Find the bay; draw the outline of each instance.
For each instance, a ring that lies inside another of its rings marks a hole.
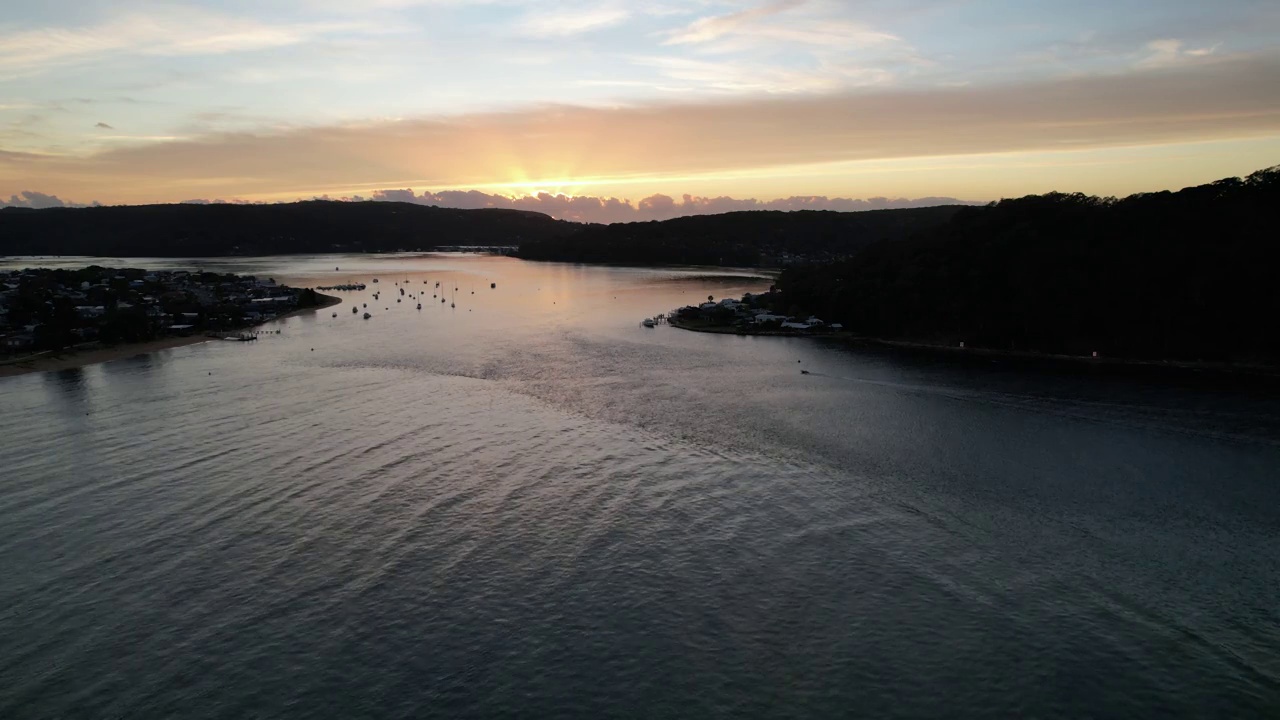
[[[333,308],[268,325],[282,332],[253,343],[211,342],[70,370],[0,380],[0,717],[196,717],[1266,717],[1280,712],[1280,408],[1276,395],[1233,386],[945,360],[806,339],[721,336],[639,326],[639,320],[684,304],[765,289],[769,279],[727,269],[584,267],[472,254],[207,259],[8,259],[0,267],[101,265],[208,269],[266,276],[295,286],[371,283]],[[368,304],[367,322],[350,308]]]

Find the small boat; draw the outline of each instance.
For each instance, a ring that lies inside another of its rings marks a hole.
[[[371,318],[371,315],[367,312],[363,314],[363,319],[365,319],[366,320]]]
[[[801,370],[801,374],[805,375],[809,375],[810,373],[810,371],[806,370]]]
[[[358,311],[358,309],[353,306],[352,310],[353,314],[356,314]]]
[[[491,283],[490,287],[492,288],[490,289],[496,289],[496,281],[495,283]]]
[[[376,278],[373,278],[372,282],[374,283],[378,283],[380,281]]]
[[[647,328],[654,328],[656,325],[655,321],[651,318],[647,318],[642,321],[642,325]]]
[[[336,318],[338,314],[336,313],[338,312],[334,312],[332,315],[332,317]]]
[[[417,310],[421,310],[422,308],[422,307],[421,303],[418,303],[417,306]]]

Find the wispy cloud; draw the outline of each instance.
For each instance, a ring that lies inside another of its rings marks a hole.
[[[535,37],[558,37],[574,35],[615,26],[620,24],[632,17],[632,11],[621,4],[601,3],[593,3],[589,5],[575,6],[564,6],[553,9],[534,7],[518,25],[518,34]]]
[[[710,52],[737,52],[768,44],[789,44],[853,50],[858,48],[902,44],[901,38],[842,17],[840,8],[827,5],[816,5],[807,0],[783,0],[728,14],[704,17],[670,33],[665,45],[697,45]]]
[[[927,157],[1144,145],[1280,135],[1280,58],[1250,58],[1187,64],[1126,74],[982,87],[936,89],[929,92],[899,90],[706,103],[611,107],[542,107],[523,111],[306,128],[277,132],[235,132],[141,144],[135,142],[88,157],[0,159],[0,193],[39,186],[68,195],[99,193],[91,188],[112,187],[155,200],[173,194],[239,196],[312,192],[332,188],[405,186],[588,188],[645,179],[669,185],[689,178],[769,177],[796,165]]]
[[[81,27],[51,27],[11,31],[0,35],[0,77],[35,73],[56,66],[95,61],[109,55],[164,56],[215,55],[269,49],[298,44],[333,33],[370,29],[363,23],[322,23],[268,24],[185,8],[121,17],[96,25]]]
[[[1217,46],[1194,48],[1189,48],[1184,41],[1177,39],[1159,39],[1147,43],[1144,56],[1137,63],[1139,67],[1150,68],[1166,67],[1183,62],[1206,58],[1214,54],[1217,50]]]
[[[664,34],[663,47],[669,52],[643,56],[637,63],[662,70],[668,78],[723,92],[753,93],[834,92],[855,87],[891,83],[902,70],[925,64],[912,47],[900,37],[856,21],[849,4],[812,0],[782,0],[728,13],[704,16]]]

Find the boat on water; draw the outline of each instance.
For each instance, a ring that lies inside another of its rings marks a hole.
[[[363,319],[367,320],[371,318],[371,314],[367,312],[363,314]]]
[[[490,284],[491,289],[496,289],[496,282]]]
[[[377,283],[380,281],[376,278],[373,278],[372,281],[373,283]]]
[[[358,309],[353,306],[352,310],[353,314],[356,314],[358,311]]]
[[[338,312],[334,312],[332,315],[332,317],[336,318],[338,314],[336,313]]]
[[[422,307],[421,303],[418,303],[417,306],[417,310],[421,310],[422,308]]]
[[[647,328],[655,328],[656,324],[655,320],[651,318],[647,318],[642,321],[642,325]]]

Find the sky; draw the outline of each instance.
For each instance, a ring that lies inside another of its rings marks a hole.
[[[203,2],[116,0],[43,0],[10,5],[0,16],[0,204],[280,201],[311,197],[393,199],[466,207],[525,207],[572,219],[608,222],[747,208],[861,209],[997,199],[1058,190],[1117,196],[1202,183],[1280,164],[1280,4],[1272,0],[687,0],[214,0]]]

